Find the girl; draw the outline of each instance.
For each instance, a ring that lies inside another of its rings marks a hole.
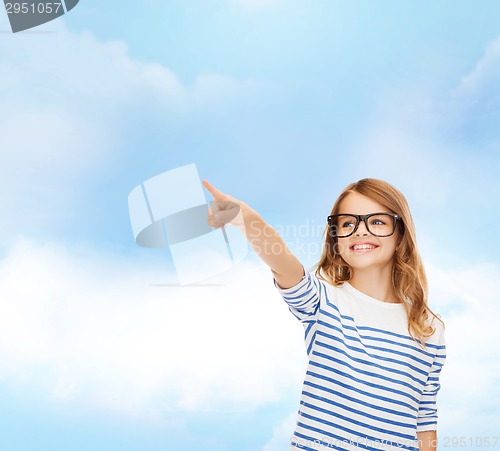
[[[346,187],[335,203],[327,222],[323,253],[314,273],[305,269],[277,233],[248,205],[216,189],[208,182],[202,181],[215,200],[210,209],[208,222],[214,227],[222,227],[228,223],[240,226],[253,249],[271,269],[275,284],[292,312],[304,325],[306,345],[309,361],[302,392],[296,427],[291,440],[291,449],[316,450],[435,450],[437,441],[437,419],[436,396],[440,387],[439,375],[445,360],[444,324],[427,306],[427,285],[424,269],[417,250],[414,226],[406,199],[395,187],[381,180],[363,179]]]

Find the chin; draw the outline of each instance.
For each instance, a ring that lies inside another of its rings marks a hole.
[[[394,260],[392,257],[387,259],[374,258],[370,258],[366,256],[350,256],[347,258],[343,257],[345,262],[353,269],[358,269],[381,268],[393,264]]]

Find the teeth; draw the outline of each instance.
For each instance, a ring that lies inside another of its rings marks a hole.
[[[374,249],[375,247],[375,246],[367,244],[360,244],[358,245],[354,245],[353,248],[354,250],[367,249]]]

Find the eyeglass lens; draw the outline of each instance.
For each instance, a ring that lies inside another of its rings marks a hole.
[[[375,236],[389,236],[394,232],[395,226],[395,220],[393,216],[381,213],[376,215],[371,216],[365,219],[365,224],[368,230],[368,232]],[[346,214],[337,216],[333,224],[334,230],[337,237],[345,237],[351,235],[358,225],[358,218],[355,216]]]

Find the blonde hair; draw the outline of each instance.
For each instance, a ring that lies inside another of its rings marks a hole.
[[[347,186],[342,192],[336,201],[330,214],[338,214],[341,203],[350,193],[358,193],[375,201],[403,219],[398,224],[399,244],[395,253],[392,271],[392,283],[395,294],[403,303],[408,317],[408,332],[421,346],[425,346],[425,340],[434,333],[435,329],[428,320],[431,316],[442,322],[440,318],[432,312],[427,303],[428,299],[428,290],[426,274],[417,248],[415,228],[408,204],[403,194],[391,184],[378,179],[366,178]],[[336,286],[350,280],[352,276],[352,271],[350,267],[340,255],[338,251],[337,239],[330,233],[328,225],[325,231],[325,242],[321,258],[316,267],[316,273],[318,277]]]

